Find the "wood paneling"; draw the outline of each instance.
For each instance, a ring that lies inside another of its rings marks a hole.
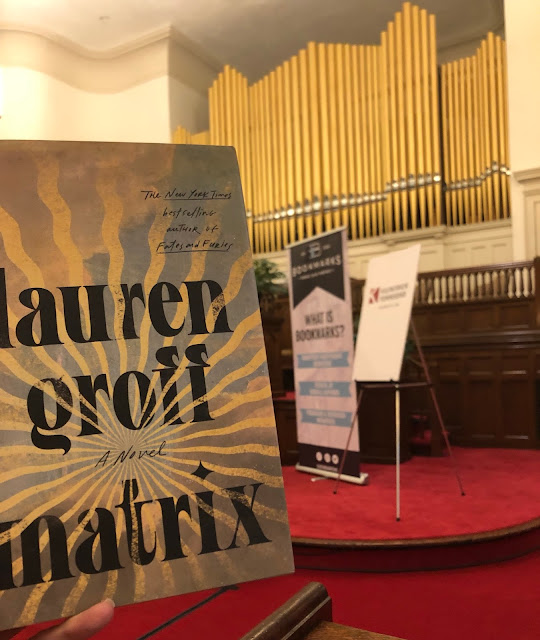
[[[392,636],[383,635],[347,626],[332,623],[332,601],[325,588],[322,584],[313,582],[304,587],[280,607],[253,629],[241,638],[241,640],[324,640],[401,640]]]
[[[527,448],[540,448],[540,257],[533,262],[495,265],[419,275],[418,295],[424,301],[413,306],[413,317],[428,364],[445,424],[453,441],[458,445]],[[391,462],[394,458],[394,442],[393,391],[368,392],[360,415],[361,447],[364,459]],[[422,389],[403,391],[402,397],[403,455],[408,456],[407,428],[412,414],[421,412],[427,416],[431,427],[436,429],[429,393]],[[281,352],[290,354],[292,349],[287,305],[283,304],[279,311],[287,316],[282,325],[287,328],[281,337]],[[359,311],[363,281],[352,281],[355,313]],[[402,374],[402,381],[410,380],[411,373],[410,368]]]
[[[499,313],[499,327],[507,329],[525,329],[529,327],[533,319],[531,316],[531,303],[514,301],[515,302],[500,303],[498,307]]]
[[[298,460],[298,448],[296,424],[296,405],[293,398],[280,397],[282,398],[274,398],[274,407],[280,457],[282,465],[294,465]]]
[[[394,463],[396,458],[395,451],[395,390],[391,389],[375,389],[366,391],[363,396],[358,418],[360,436],[361,460],[365,462],[384,463]],[[401,436],[400,457],[401,463],[411,458],[411,449],[409,439],[409,426],[411,411],[410,407],[415,405],[409,392],[404,390],[401,394]]]

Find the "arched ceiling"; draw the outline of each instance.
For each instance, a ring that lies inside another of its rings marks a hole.
[[[231,64],[254,81],[303,47],[308,41],[361,43],[368,44],[378,42],[380,33],[401,5],[401,0],[0,0],[0,27],[28,30],[62,37],[90,50],[102,52],[126,45],[165,27],[172,27],[193,43],[195,47],[220,64]],[[419,5],[437,16],[438,48],[444,49],[465,44],[478,39],[490,30],[501,30],[504,18],[502,0],[418,0]]]

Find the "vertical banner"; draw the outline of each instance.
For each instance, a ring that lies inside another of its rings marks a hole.
[[[355,380],[360,382],[399,381],[407,335],[409,328],[421,246],[417,244],[408,248],[371,259],[368,266],[368,271],[363,294],[362,309],[357,337],[353,376]]]
[[[356,397],[352,374],[353,356],[354,352],[350,284],[346,254],[347,238],[345,229],[339,229],[289,246],[289,284],[294,365],[299,460],[298,469],[331,477],[337,475],[356,408]],[[354,429],[343,471],[344,477],[360,483],[359,464],[359,443],[358,430]]]

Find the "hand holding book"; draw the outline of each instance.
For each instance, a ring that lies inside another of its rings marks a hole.
[[[75,640],[85,640],[93,636],[97,633],[111,621],[114,610],[114,603],[110,600],[106,600],[102,602],[54,627],[44,630],[33,636],[32,640]],[[7,640],[17,635],[21,630],[19,629],[0,631],[0,640]]]

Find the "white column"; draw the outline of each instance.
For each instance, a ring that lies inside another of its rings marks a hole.
[[[508,74],[510,166],[512,171],[511,192],[514,260],[530,259],[540,254],[540,5],[538,0],[505,0],[505,29],[507,48]]]

